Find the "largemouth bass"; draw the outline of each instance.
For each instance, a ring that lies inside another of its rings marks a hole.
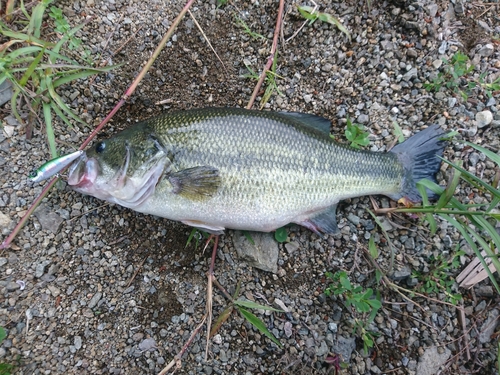
[[[336,205],[340,200],[372,194],[382,194],[396,200],[404,197],[414,202],[422,200],[415,183],[424,178],[435,180],[444,146],[440,139],[444,132],[436,125],[428,127],[386,153],[359,150],[334,142],[329,135],[330,121],[310,114],[255,111],[242,109],[212,108],[176,112],[163,115],[135,124],[110,138],[99,142],[71,165],[67,182],[75,190],[141,212],[171,219],[218,234],[226,228],[268,232],[290,223],[297,223],[319,234],[337,232]]]

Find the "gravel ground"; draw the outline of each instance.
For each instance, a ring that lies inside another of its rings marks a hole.
[[[177,223],[141,214],[77,194],[61,183],[50,193],[16,239],[14,248],[0,252],[0,323],[9,334],[0,347],[0,362],[20,362],[16,374],[157,374],[182,347],[204,314],[209,254],[193,243],[185,247],[191,229]],[[343,374],[494,374],[497,354],[497,321],[500,311],[499,298],[487,279],[470,290],[454,288],[464,295],[465,326],[455,308],[441,303],[445,296],[437,293],[428,298],[413,297],[414,303],[373,282],[374,271],[363,252],[372,236],[379,248],[378,262],[386,268],[391,259],[385,239],[366,210],[371,207],[368,197],[341,202],[337,218],[342,233],[322,239],[302,227],[289,227],[289,244],[268,243],[268,251],[277,250],[278,262],[274,273],[251,267],[236,254],[239,234],[229,230],[220,240],[215,276],[231,294],[241,282],[240,296],[286,310],[285,314],[255,311],[284,346],[280,349],[235,312],[211,341],[208,361],[204,360],[205,338],[198,336],[182,359],[182,368],[176,373],[197,374],[333,374],[326,359],[339,354],[347,366]],[[280,95],[274,94],[264,108],[312,113],[332,119],[332,132],[341,142],[347,116],[369,129],[372,150],[386,150],[394,141],[394,120],[407,136],[429,123],[439,123],[445,130],[459,130],[462,138],[482,145],[498,153],[500,146],[500,97],[497,91],[491,98],[476,89],[465,101],[459,94],[444,88],[437,92],[426,91],[422,85],[433,80],[443,68],[442,58],[450,59],[458,50],[468,55],[475,66],[471,78],[485,73],[490,80],[500,76],[500,7],[497,3],[412,1],[373,2],[371,11],[364,2],[320,3],[320,10],[340,17],[353,36],[351,42],[333,26],[318,22],[297,32],[303,23],[293,3],[287,2],[277,68]],[[247,72],[246,65],[259,72],[267,61],[278,8],[277,1],[255,0],[250,2],[234,1],[218,9],[214,1],[196,4],[191,10],[225,65],[221,65],[192,20],[187,16],[137,91],[98,137],[103,138],[130,124],[166,110],[214,106],[246,106],[256,82],[241,76]],[[62,145],[78,146],[120,98],[183,5],[181,1],[89,0],[57,2],[73,25],[90,20],[78,35],[96,58],[124,65],[91,81],[79,81],[60,90],[61,94],[89,125],[57,126],[56,133]],[[44,186],[27,180],[27,173],[50,157],[42,135],[38,130],[29,142],[5,105],[1,110],[3,131],[0,135],[0,228],[6,237]],[[464,266],[473,256],[454,228],[441,221],[434,238],[417,221],[404,217],[381,217],[396,249],[394,281],[409,289],[419,282],[410,276],[413,271],[429,272],[433,257],[462,248],[467,254],[459,259]],[[343,304],[341,298],[325,296],[326,271],[346,270],[354,283],[380,291],[384,305],[368,330],[375,332],[376,346],[365,355],[361,338],[353,332],[354,316]],[[447,147],[446,156],[452,160],[464,160],[465,168],[491,182],[495,166],[481,154],[459,144]],[[463,185],[456,190],[462,202],[484,202],[483,192]],[[214,294],[214,315],[219,315],[228,304],[217,290]],[[236,23],[235,16],[245,21],[251,30],[266,38],[252,38]],[[444,185],[450,172],[443,167],[437,178]],[[376,196],[379,206],[389,207],[393,202]]]

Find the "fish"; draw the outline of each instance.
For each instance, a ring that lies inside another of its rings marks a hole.
[[[434,181],[440,166],[445,143],[442,139],[444,133],[437,124],[429,126],[387,152],[374,152],[356,149],[336,142],[329,136],[331,121],[315,115],[295,112],[258,111],[235,108],[202,108],[164,114],[135,124],[107,139],[98,142],[71,165],[67,182],[76,191],[141,212],[177,221],[213,233],[222,233],[226,228],[251,231],[270,232],[291,223],[301,225],[320,235],[337,233],[336,208],[340,200],[374,194],[381,194],[396,200],[403,198],[418,203],[422,198],[416,186],[417,182],[425,178]]]
[[[28,176],[31,181],[36,182],[40,182],[45,180],[55,175],[56,175],[83,155],[85,151],[79,150],[78,151],[65,155],[56,158],[48,161],[38,168],[31,171]]]

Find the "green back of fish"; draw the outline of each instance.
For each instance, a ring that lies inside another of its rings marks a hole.
[[[210,166],[219,170],[221,181],[219,197],[234,202],[244,200],[273,207],[289,207],[310,202],[313,206],[328,204],[334,196],[338,199],[375,193],[397,193],[401,188],[403,169],[395,156],[389,153],[376,153],[357,150],[335,143],[327,133],[305,123],[303,118],[281,113],[218,108],[177,112],[151,119],[136,128],[152,133],[169,153],[174,172],[199,166]]]

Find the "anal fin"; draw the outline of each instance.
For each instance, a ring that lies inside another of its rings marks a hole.
[[[315,233],[321,237],[323,233],[326,234],[335,234],[339,232],[336,219],[336,212],[337,204],[331,206],[324,210],[317,213],[303,221],[296,223],[307,228]]]
[[[182,220],[181,222],[186,225],[188,225],[210,233],[218,235],[223,234],[225,228],[221,226],[217,226],[206,223],[201,221],[195,220]]]

